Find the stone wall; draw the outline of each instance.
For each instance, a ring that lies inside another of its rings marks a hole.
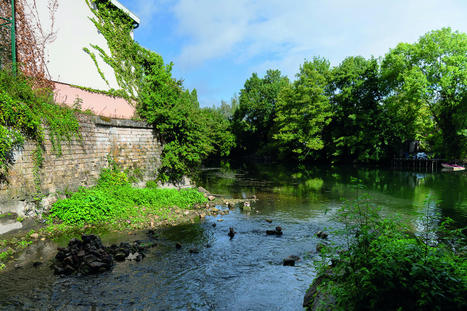
[[[50,141],[46,139],[43,165],[40,169],[40,187],[43,194],[48,195],[68,191],[74,191],[80,186],[94,186],[100,174],[101,169],[107,167],[109,154],[123,169],[139,169],[146,180],[155,178],[155,171],[160,163],[161,146],[151,127],[145,123],[129,120],[106,119],[94,116],[80,115],[80,122],[82,139],[75,139],[68,143],[62,143],[62,155],[57,155],[53,150]],[[0,182],[0,213],[15,212],[21,215],[27,214],[27,210],[36,208],[32,205],[36,191],[33,172],[34,167],[33,154],[36,147],[34,142],[28,140],[20,150],[15,151],[14,158],[14,163],[8,172],[7,182]]]

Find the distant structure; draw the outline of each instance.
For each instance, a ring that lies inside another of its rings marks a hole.
[[[83,49],[91,44],[97,45],[109,52],[106,40],[98,31],[90,19],[93,15],[85,0],[58,0],[58,8],[55,14],[56,39],[47,47],[47,67],[51,77],[55,84],[55,98],[57,102],[72,106],[78,106],[83,110],[89,110],[96,114],[108,117],[130,119],[134,114],[135,110],[133,106],[123,99],[87,91],[73,86],[78,86],[100,90],[119,89],[113,69],[97,57],[96,59],[104,75],[108,81],[109,85],[102,79],[92,59]],[[50,26],[49,16],[48,1],[36,0],[38,12],[44,27]],[[136,29],[139,25],[141,20],[117,0],[108,0],[112,5],[128,14],[133,20]],[[34,0],[27,0],[30,4]]]

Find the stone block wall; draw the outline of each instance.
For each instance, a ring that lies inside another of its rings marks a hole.
[[[144,122],[128,120],[106,119],[94,116],[80,115],[81,139],[75,139],[68,143],[62,143],[62,155],[57,155],[53,150],[51,142],[47,139],[45,143],[44,162],[39,172],[40,176],[40,186],[42,194],[46,195],[68,191],[74,191],[81,186],[94,186],[102,168],[108,167],[108,156],[112,157],[123,169],[138,169],[143,175],[145,180],[154,179],[156,169],[160,166],[161,145],[151,127]],[[36,147],[34,142],[28,140],[20,150],[16,150],[14,156],[14,163],[8,172],[7,182],[0,182],[0,213],[15,212],[22,215],[33,200],[36,189],[33,172],[34,168],[34,160],[33,153]]]

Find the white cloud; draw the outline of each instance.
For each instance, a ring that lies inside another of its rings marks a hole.
[[[345,56],[358,55],[369,57],[370,55],[381,56],[401,41],[413,42],[427,31],[447,26],[467,32],[467,0],[394,0],[390,1],[364,0],[292,0],[288,1],[268,0],[249,1],[245,0],[179,0],[172,8],[174,15],[178,22],[177,34],[187,42],[182,47],[177,62],[180,66],[187,67],[200,65],[209,60],[228,58],[235,62],[246,62],[255,57],[264,57],[264,61],[253,66],[260,68],[267,66],[280,69],[289,74],[296,72],[303,59],[318,55],[328,58],[334,64],[340,62]]]

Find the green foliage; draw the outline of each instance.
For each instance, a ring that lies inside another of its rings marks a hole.
[[[342,159],[362,162],[377,161],[384,157],[388,147],[385,143],[387,139],[386,134],[386,119],[380,104],[381,97],[380,90],[379,64],[376,59],[367,60],[362,57],[347,57],[341,64],[333,68],[331,81],[332,93],[330,97],[332,108],[332,121],[326,128],[325,138],[327,157],[338,160]]]
[[[191,93],[181,87],[181,82],[172,78],[171,71],[171,65],[165,65],[161,56],[153,52],[147,51],[147,57],[144,66],[145,75],[139,93],[139,102],[138,111],[140,116],[153,125],[164,144],[161,160],[161,166],[158,172],[158,178],[163,181],[178,181],[185,175],[193,172],[209,154],[216,151],[220,154],[227,154],[231,138],[228,134],[221,133],[225,128],[222,123],[215,125],[215,116],[202,111],[199,106],[195,89]],[[213,132],[213,126],[217,127]]]
[[[124,98],[129,99],[128,94],[123,90],[119,90],[111,89],[106,91],[87,87],[85,87],[77,85],[70,85],[73,87],[78,88],[85,91],[93,93],[101,94],[113,97],[120,97]]]
[[[140,57],[143,52],[140,46],[131,38],[131,33],[134,27],[134,21],[125,12],[115,7],[109,0],[85,0],[94,15],[90,19],[98,30],[106,39],[110,54],[107,53],[102,47],[92,44],[90,45],[93,50],[97,52],[101,59],[114,70],[116,79],[118,84],[126,93],[129,98],[136,98],[140,83],[143,76],[142,60]],[[83,50],[88,53],[95,64],[102,78],[108,83],[101,70],[95,54],[86,46]]]
[[[13,150],[22,146],[26,139],[34,140],[37,144],[36,150],[34,153],[36,177],[42,162],[42,145],[47,131],[54,150],[57,154],[61,154],[61,143],[64,141],[70,141],[74,137],[79,136],[79,124],[74,114],[73,110],[58,106],[53,101],[52,93],[47,90],[32,90],[30,81],[26,78],[22,76],[13,76],[8,72],[0,71],[0,174],[5,174],[12,160]]]
[[[454,248],[440,239],[435,246],[429,245],[426,240],[408,233],[408,229],[402,222],[380,217],[377,211],[367,198],[343,205],[336,218],[344,224],[343,233],[346,241],[345,245],[332,248],[322,254],[323,258],[320,273],[328,275],[327,281],[322,284],[320,290],[332,295],[336,298],[336,309],[343,310],[463,310],[467,305],[467,264],[464,251],[459,252],[462,248]],[[329,260],[334,263],[330,275],[328,264]],[[465,237],[463,237],[464,249],[465,251]],[[444,233],[453,231],[444,229]],[[432,232],[440,236],[440,232]],[[455,233],[462,233],[459,229]]]
[[[268,70],[263,78],[258,77],[254,72],[251,77],[245,82],[244,87],[240,92],[239,101],[239,107],[235,111],[232,121],[232,127],[237,139],[237,143],[242,150],[250,154],[267,147],[273,142],[272,140],[274,120],[276,113],[276,104],[279,92],[284,88],[290,85],[287,77],[281,75],[280,70]]]
[[[216,109],[206,108],[201,109],[202,119],[205,119],[206,134],[209,138],[210,142],[214,149],[210,154],[213,157],[220,158],[229,156],[231,149],[235,147],[235,137],[231,130],[229,121],[222,112]]]
[[[275,120],[277,128],[277,133],[273,136],[281,146],[281,149],[286,152],[292,152],[297,155],[299,160],[304,160],[309,156],[311,151],[323,149],[324,145],[322,137],[324,127],[331,121],[331,107],[329,101],[328,88],[328,84],[330,73],[330,66],[327,60],[318,58],[314,58],[311,62],[306,61],[301,67],[296,80],[292,85],[285,88],[280,92],[276,110],[276,116]]]
[[[105,38],[110,50],[108,55],[100,46],[90,45],[94,50],[98,52],[103,61],[113,68],[119,85],[127,93],[129,98],[137,98],[137,111],[144,120],[153,125],[162,142],[164,147],[161,158],[161,165],[158,171],[158,178],[163,181],[179,181],[184,175],[191,174],[211,153],[217,156],[224,156],[228,155],[233,144],[233,137],[229,132],[225,132],[229,127],[225,120],[220,118],[216,113],[200,110],[195,89],[191,92],[184,89],[181,82],[173,78],[171,72],[172,64],[165,64],[161,56],[154,52],[145,49],[133,41],[130,34],[134,27],[132,19],[122,11],[116,8],[108,0],[85,0],[95,16],[91,20],[99,31]],[[99,70],[99,65],[94,54],[88,48],[84,49],[92,58]]]
[[[111,166],[111,168],[103,170],[99,180],[97,186],[90,188],[81,188],[69,198],[57,201],[52,207],[49,214],[50,219],[57,219],[67,225],[75,225],[124,222],[131,221],[147,221],[151,215],[162,215],[167,212],[168,208],[175,206],[185,209],[189,208],[198,203],[203,203],[207,201],[203,194],[194,189],[160,189],[155,182],[148,182],[146,188],[141,189],[132,187],[128,182],[128,178],[125,173]]]
[[[348,57],[339,65],[331,69],[327,60],[316,58],[305,62],[301,67],[296,80],[290,85],[278,72],[270,70],[263,80],[254,74],[246,82],[240,93],[240,105],[233,117],[232,128],[236,138],[238,150],[265,153],[272,155],[279,154],[284,158],[290,159],[289,155],[293,155],[298,161],[311,160],[373,162],[385,160],[399,154],[409,142],[418,141],[421,149],[438,157],[463,159],[467,154],[467,35],[445,28],[425,34],[414,44],[402,43],[388,52],[383,59]]]
[[[383,62],[383,76],[388,89],[387,103],[397,117],[396,121],[400,124],[399,129],[407,128],[405,135],[429,141],[439,153],[451,158],[463,158],[467,153],[467,139],[460,133],[467,126],[467,37],[466,33],[452,32],[450,28],[443,29],[427,33],[414,44],[400,44],[387,54]]]

